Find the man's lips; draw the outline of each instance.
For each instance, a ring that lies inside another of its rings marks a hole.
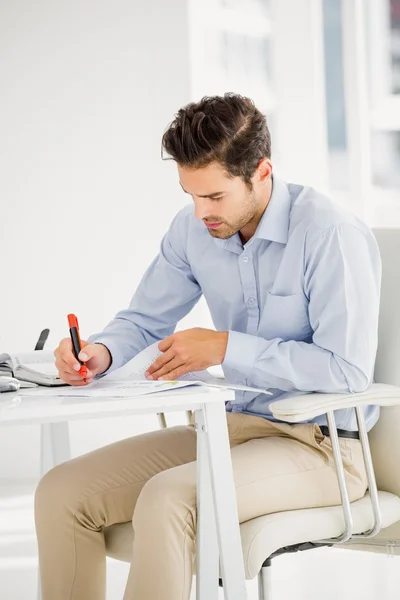
[[[222,222],[218,223],[209,223],[205,222],[205,224],[208,228],[212,228],[212,229],[220,227],[223,223]]]

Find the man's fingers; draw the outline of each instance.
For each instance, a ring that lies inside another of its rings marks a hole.
[[[59,373],[61,378],[64,380],[66,379],[64,378],[68,378],[68,382],[71,381],[81,381],[82,379],[81,375],[75,371],[71,371],[67,369],[59,369]],[[92,372],[88,371],[86,378],[87,379],[93,379],[93,375]]]
[[[80,379],[79,370],[81,366],[78,361],[79,368],[77,371],[76,369],[71,367],[66,361],[62,359],[60,355],[56,355],[55,367],[60,371],[58,372],[63,372],[68,374],[71,376],[75,376],[76,379]],[[90,370],[88,370],[88,375],[89,373],[91,378],[95,374]]]
[[[61,372],[65,372],[71,375],[78,375],[79,378],[79,376],[76,370],[72,368],[61,358],[62,357],[56,359],[55,364],[56,368]]]
[[[151,377],[152,379],[156,380],[165,375],[168,374],[179,367],[183,366],[183,362],[177,357],[175,357],[165,365],[158,370],[153,373]]]
[[[154,374],[158,371],[173,359],[174,359],[174,353],[171,349],[167,351],[154,361],[154,363],[150,366],[146,372],[146,376],[150,376],[148,375],[154,376]]]
[[[65,382],[73,386],[82,386],[87,385],[92,382],[92,377],[87,377],[85,382],[79,375],[73,374],[75,375],[70,375],[70,374],[64,371],[59,371],[60,378]]]
[[[158,347],[160,351],[165,353],[172,345],[174,339],[174,335],[176,334],[172,334],[172,335],[168,337],[161,341],[158,345]]]
[[[62,380],[68,382],[68,383],[72,381],[82,381],[82,379],[80,375],[75,372],[72,375],[71,372],[60,370],[59,371],[59,375]]]
[[[70,338],[64,338],[60,343],[59,347],[56,349],[55,353],[56,359],[60,359],[66,363],[70,368],[76,370],[74,371],[79,371],[80,366],[79,363],[73,354],[72,343]]]
[[[79,376],[74,380],[80,380],[79,371],[81,367],[80,363],[73,354],[71,338],[66,338],[61,341],[59,347],[54,351],[55,359],[55,364],[58,370],[69,374]],[[91,377],[99,372],[98,366],[96,363],[99,353],[104,352],[103,346],[100,351],[100,345],[89,344],[86,342],[82,341],[82,351],[79,356],[82,362],[90,361],[93,357],[95,364],[91,364],[92,369],[89,369],[88,374]]]
[[[90,360],[93,358],[97,358],[104,347],[103,345],[95,344],[88,344],[82,345],[81,353],[80,351],[79,355],[79,359],[85,362]]]
[[[189,372],[191,370],[187,365],[183,365],[179,367],[174,369],[167,374],[161,377],[160,379],[162,380],[171,381],[175,380]]]

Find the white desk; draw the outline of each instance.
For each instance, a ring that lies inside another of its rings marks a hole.
[[[0,426],[41,423],[41,469],[43,474],[52,467],[70,458],[68,422],[79,419],[190,410],[195,411],[197,434],[197,506],[198,512],[197,535],[197,595],[197,600],[218,600],[218,557],[220,562],[226,600],[246,600],[245,578],[235,493],[224,402],[235,398],[231,390],[219,390],[215,388],[195,387],[175,391],[129,398],[65,398],[55,396],[53,390],[43,388],[43,395],[33,397],[31,389],[25,389],[15,393],[0,394]]]

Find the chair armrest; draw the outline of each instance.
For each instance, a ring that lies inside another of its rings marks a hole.
[[[382,519],[377,486],[369,441],[364,417],[361,407],[369,405],[377,405],[387,406],[400,405],[400,387],[383,384],[373,384],[363,392],[346,394],[336,394],[314,393],[297,396],[293,396],[271,403],[269,407],[275,418],[292,423],[307,421],[320,415],[327,414],[329,430],[342,503],[345,526],[345,532],[333,541],[337,543],[360,537],[374,537],[380,530],[382,526]],[[369,530],[360,534],[352,534],[353,525],[350,501],[341,451],[333,411],[345,408],[355,408],[363,453],[374,521],[373,527]]]
[[[364,392],[345,394],[313,393],[290,397],[270,403],[269,408],[275,418],[288,422],[300,422],[308,420],[332,411],[360,406],[375,405],[387,406],[400,405],[400,387],[384,384],[371,384]]]

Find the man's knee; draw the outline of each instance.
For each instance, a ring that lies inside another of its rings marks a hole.
[[[36,515],[41,514],[45,516],[56,511],[60,511],[73,504],[79,492],[75,481],[73,469],[69,463],[62,463],[49,471],[43,476],[38,485],[35,494],[35,511]]]
[[[151,478],[144,486],[139,496],[137,504],[135,508],[133,519],[134,527],[140,522],[144,523],[147,519],[156,520],[163,522],[167,519],[173,518],[186,519],[191,519],[195,520],[196,498],[196,479],[192,477],[192,473],[189,465],[183,465],[159,473]]]

